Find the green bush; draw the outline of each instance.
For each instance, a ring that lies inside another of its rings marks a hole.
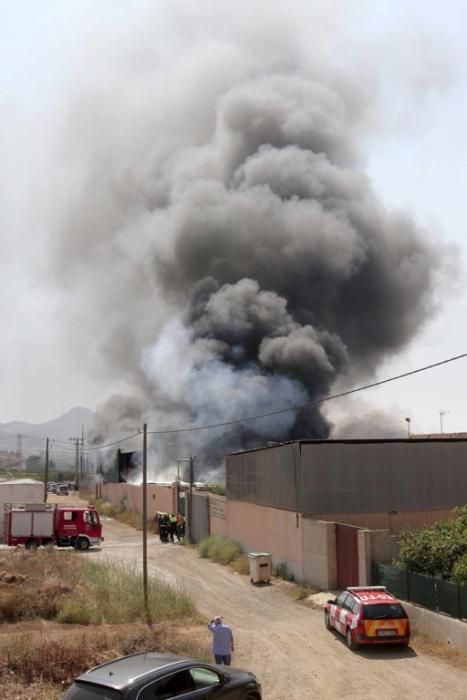
[[[212,484],[207,484],[206,488],[208,492],[209,492],[216,495],[225,496],[226,494],[226,488],[225,484],[217,483],[210,483]]]
[[[218,563],[226,565],[234,561],[240,557],[242,553],[240,545],[235,541],[215,535],[205,537],[198,545],[198,551],[201,557],[210,559]]]
[[[449,580],[454,574],[454,569],[457,562],[467,555],[467,505],[455,510],[458,518],[439,522],[434,525],[417,530],[406,530],[400,533],[400,547],[399,558],[395,563],[399,566],[413,572],[443,577]]]
[[[453,567],[452,574],[452,579],[460,586],[467,586],[467,554],[464,554],[457,560]]]

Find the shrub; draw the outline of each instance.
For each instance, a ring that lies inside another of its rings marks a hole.
[[[226,565],[234,561],[240,557],[242,553],[240,545],[235,541],[215,535],[211,535],[203,539],[198,546],[198,550],[201,557],[205,558],[209,558],[216,562]]]
[[[217,483],[211,483],[206,486],[207,491],[216,495],[225,496],[226,494],[226,488],[225,484]]]
[[[65,601],[58,613],[56,619],[58,623],[87,625],[94,624],[98,624],[102,622],[102,615],[98,613],[95,607],[90,600],[74,597]]]
[[[460,586],[467,586],[467,554],[463,554],[456,562],[453,567],[452,574],[452,579]]]
[[[451,579],[457,561],[467,554],[467,507],[456,509],[458,516],[455,520],[441,521],[431,526],[416,530],[406,530],[400,533],[400,547],[399,558],[396,565],[414,572]]]

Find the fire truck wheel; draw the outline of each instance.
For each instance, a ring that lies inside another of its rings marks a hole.
[[[84,537],[79,537],[76,542],[75,547],[79,550],[83,551],[88,550],[90,545],[88,540]]]
[[[37,550],[37,549],[39,545],[38,541],[33,539],[31,539],[27,541],[25,545],[25,548],[29,550]]]

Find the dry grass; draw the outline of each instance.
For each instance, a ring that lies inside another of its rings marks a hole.
[[[108,565],[73,551],[68,552],[52,549],[37,552],[9,551],[0,556],[0,622],[16,622],[22,620],[32,620],[37,618],[72,624],[116,624],[146,619],[142,590],[142,573],[131,567]],[[150,577],[148,586],[151,617],[160,621],[184,618],[188,620],[195,616],[194,604],[184,592]]]
[[[430,638],[418,632],[412,632],[411,639],[411,646],[418,652],[436,657],[458,668],[467,669],[467,654],[456,649],[450,645],[434,641]]]
[[[75,627],[69,630],[53,630],[51,625],[46,631],[40,631],[11,634],[7,644],[0,644],[0,681],[3,689],[5,683],[12,682],[12,675],[19,689],[24,688],[19,698],[42,697],[37,693],[44,688],[50,694],[43,697],[52,698],[51,690],[61,690],[69,685],[75,677],[84,671],[106,661],[123,655],[146,651],[166,651],[193,656],[202,660],[208,660],[210,655],[204,626],[187,629],[175,626],[161,625],[153,629],[140,625],[100,628],[97,635],[95,629],[89,628],[82,629]],[[31,696],[23,693],[31,692]],[[34,688],[32,692],[27,690]]]
[[[249,575],[249,563],[247,555],[242,554],[236,559],[230,563],[230,566],[235,573],[243,575]]]
[[[141,573],[127,567],[113,567],[77,553],[52,549],[34,552],[11,550],[0,553],[0,618],[9,624],[0,625],[0,697],[12,700],[54,700],[60,697],[72,678],[93,666],[119,656],[140,651],[169,651],[194,656],[202,660],[210,658],[205,628],[188,596],[152,578],[149,582],[149,597],[152,616],[157,623],[150,627],[144,624],[145,614],[142,598]]]

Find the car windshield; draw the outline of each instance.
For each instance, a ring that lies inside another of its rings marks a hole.
[[[63,697],[63,700],[121,700],[123,696],[120,692],[114,689],[104,687],[86,683],[75,682]]]
[[[406,618],[407,616],[401,604],[397,603],[383,603],[379,604],[367,604],[363,606],[362,615],[363,619],[397,619]]]

